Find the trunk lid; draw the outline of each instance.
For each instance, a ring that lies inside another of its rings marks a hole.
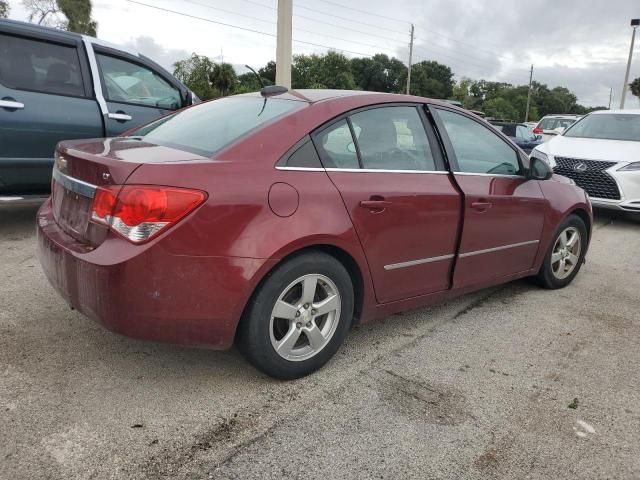
[[[61,229],[76,240],[93,247],[100,245],[108,234],[108,227],[90,222],[95,191],[97,187],[111,185],[123,185],[134,171],[143,163],[157,163],[207,160],[195,154],[142,141],[136,137],[119,137],[103,139],[68,141],[62,142],[57,148],[51,188],[54,219]]]

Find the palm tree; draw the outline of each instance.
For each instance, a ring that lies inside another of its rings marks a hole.
[[[220,92],[221,96],[225,96],[231,93],[236,85],[237,81],[237,76],[231,64],[227,63],[220,63],[214,65],[210,75],[210,80],[213,86]]]

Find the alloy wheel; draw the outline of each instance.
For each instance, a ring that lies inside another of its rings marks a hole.
[[[551,269],[553,274],[556,278],[561,280],[567,278],[576,268],[580,260],[580,256],[582,247],[580,234],[577,228],[573,227],[568,227],[560,233],[554,245],[551,256]]]
[[[271,343],[275,351],[283,358],[290,361],[301,361],[309,359],[318,353],[328,344],[336,330],[340,320],[341,304],[341,297],[338,289],[332,280],[322,274],[307,274],[290,283],[279,296],[272,310],[269,328]]]

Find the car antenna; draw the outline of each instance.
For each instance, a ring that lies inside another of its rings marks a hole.
[[[256,77],[258,80],[260,84],[262,89],[266,88],[261,77],[253,68],[248,65],[245,65],[245,67],[251,71]]]

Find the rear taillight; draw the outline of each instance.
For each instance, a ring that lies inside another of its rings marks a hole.
[[[207,195],[202,191],[171,187],[136,185],[114,185],[116,186],[98,187],[95,194],[92,211],[92,221],[109,227],[114,231],[134,243],[143,243],[176,223],[205,201]]]
[[[543,133],[543,129],[537,127],[533,129],[533,133],[537,135]]]

